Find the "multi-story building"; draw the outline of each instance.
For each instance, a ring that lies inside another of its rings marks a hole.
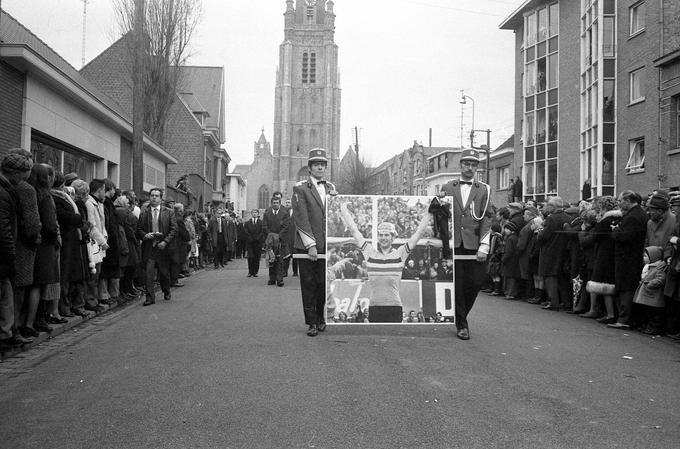
[[[263,210],[269,207],[272,194],[275,190],[272,187],[272,175],[273,159],[271,151],[271,145],[265,137],[263,129],[258,140],[254,142],[253,149],[253,164],[246,164],[236,165],[232,171],[232,174],[237,174],[246,182],[246,192],[245,209],[250,210],[255,209],[259,209]],[[289,198],[292,190],[283,196]]]
[[[547,196],[558,194],[571,201],[581,198],[581,186],[587,183],[592,187],[591,195],[615,194],[628,188],[645,193],[653,188],[676,185],[680,182],[679,159],[659,133],[670,135],[674,125],[670,117],[677,92],[672,85],[677,76],[679,12],[677,1],[615,0],[527,0],[501,24],[501,28],[515,31],[515,135],[516,169],[523,179],[524,197],[543,201]],[[664,92],[665,104],[659,94],[664,79],[668,89]]]

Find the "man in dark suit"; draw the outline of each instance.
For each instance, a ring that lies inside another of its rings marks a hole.
[[[326,294],[325,273],[326,223],[325,208],[326,196],[337,194],[333,185],[325,181],[325,175],[328,162],[325,149],[316,148],[309,151],[308,166],[311,176],[306,180],[301,181],[294,186],[292,203],[293,207],[293,217],[297,232],[295,236],[294,251],[299,257],[299,273],[305,323],[309,326],[307,336],[315,336],[326,330],[325,315],[325,302]]]
[[[210,234],[213,245],[213,254],[214,268],[224,267],[224,255],[226,244],[226,222],[223,216],[223,209],[218,209],[216,213],[211,218],[208,225],[208,233]]]
[[[440,196],[453,196],[453,209],[452,213],[453,221],[454,258],[455,278],[455,322],[457,329],[457,337],[463,340],[469,340],[470,336],[467,317],[473,306],[484,279],[484,265],[489,251],[490,221],[487,212],[490,196],[490,186],[474,179],[479,162],[479,153],[474,150],[464,150],[461,154],[460,165],[461,173],[460,180],[451,181],[443,186]]]
[[[149,193],[150,197],[148,207],[141,212],[137,225],[137,236],[142,242],[142,261],[145,271],[146,300],[142,305],[147,306],[155,303],[154,281],[156,272],[158,270],[160,284],[165,300],[171,300],[170,285],[170,265],[172,255],[168,247],[175,237],[177,230],[175,215],[170,209],[161,205],[163,193],[161,189],[153,187]]]
[[[244,223],[244,230],[246,235],[248,266],[248,277],[257,277],[259,269],[262,248],[265,239],[262,221],[259,217],[259,210],[253,209],[251,213],[251,219]]]
[[[290,220],[289,212],[281,206],[281,198],[277,196],[273,196],[271,202],[271,207],[266,210],[263,216],[263,232],[269,240],[269,234],[275,234],[279,244],[278,253],[269,267],[269,276],[268,285],[284,286],[283,273],[282,258],[287,252],[286,243],[283,237],[286,235]]]

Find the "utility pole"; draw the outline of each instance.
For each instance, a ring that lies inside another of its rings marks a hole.
[[[86,20],[87,4],[89,0],[82,0],[83,2],[83,15],[82,38],[82,51],[81,68],[84,67],[85,63],[86,37]]]
[[[134,37],[134,53],[133,82],[133,141],[132,145],[133,153],[133,183],[132,187],[140,198],[143,191],[143,149],[144,97],[143,75],[144,71],[144,26],[145,0],[135,0]]]
[[[487,138],[486,140],[486,144],[479,147],[472,145],[471,146],[475,149],[484,151],[486,154],[486,183],[489,184],[490,180],[490,137],[491,131],[490,129],[482,130],[478,130],[472,129],[470,132],[470,137],[471,143],[474,142],[474,136],[476,132],[481,132],[486,133]]]
[[[357,160],[358,162],[359,158],[359,142],[358,131],[358,127],[355,126],[354,130],[355,140],[355,149]]]

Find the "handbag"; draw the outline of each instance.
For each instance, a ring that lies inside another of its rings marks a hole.
[[[91,239],[87,244],[88,256],[91,263],[97,264],[102,262],[105,254],[105,251],[102,250],[97,242]]]

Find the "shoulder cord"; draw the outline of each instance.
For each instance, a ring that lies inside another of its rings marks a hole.
[[[471,214],[474,220],[479,221],[480,221],[485,217],[488,206],[490,199],[490,189],[488,185],[486,184],[481,184],[484,185],[486,190],[487,196],[486,203],[483,209],[480,217],[476,216],[474,208],[474,201],[471,202],[470,207]]]

